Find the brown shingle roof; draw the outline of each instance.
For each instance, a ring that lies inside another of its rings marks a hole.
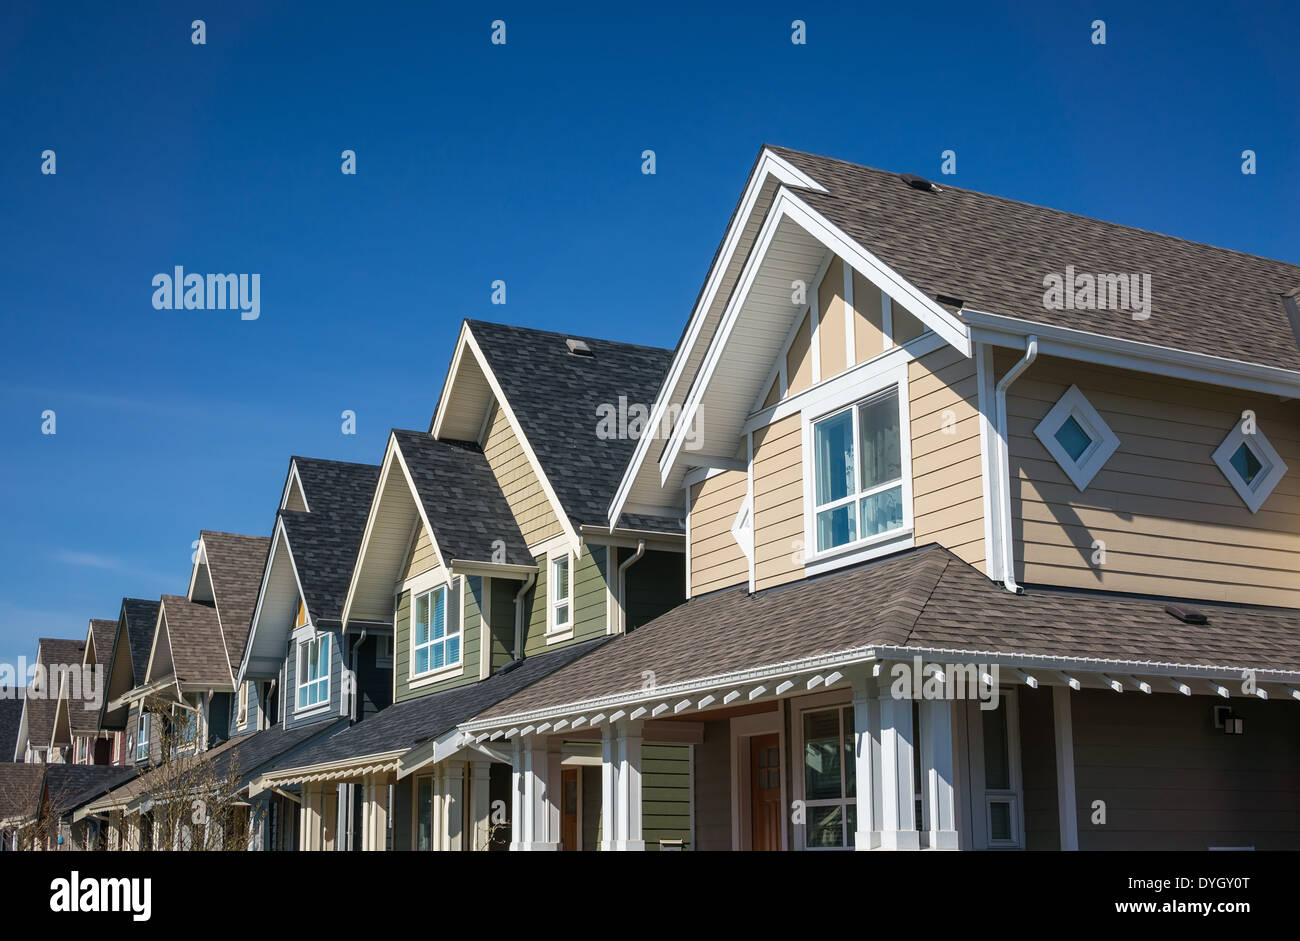
[[[162,595],[162,623],[165,627],[175,674],[180,682],[191,687],[231,688],[233,683],[216,610],[213,606],[189,601],[185,596]],[[154,680],[161,678],[155,675],[150,678]]]
[[[802,199],[929,296],[941,293],[962,299],[969,308],[1047,324],[1286,369],[1300,369],[1300,346],[1281,299],[1286,293],[1300,287],[1300,266],[954,187],[942,180],[942,193],[920,192],[903,183],[897,174],[779,147],[770,148],[830,190],[827,194],[798,190]],[[1081,273],[1150,273],[1153,299],[1150,319],[1135,322],[1125,311],[1045,309],[1043,276],[1063,272],[1068,264]]]
[[[28,739],[36,747],[44,748],[49,746],[52,736],[57,705],[57,690],[36,692],[29,688],[25,690],[24,706],[27,722]]]
[[[242,655],[249,631],[270,544],[269,538],[203,530],[202,535],[222,630],[224,634],[230,660],[237,663]]]
[[[96,663],[108,669],[118,624],[117,619],[89,619],[89,633],[93,641]]]
[[[18,818],[25,819],[37,816],[45,768],[44,764],[8,763],[0,763],[0,820]]]

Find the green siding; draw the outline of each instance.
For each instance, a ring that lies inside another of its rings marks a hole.
[[[573,573],[573,596],[574,626],[573,637],[568,641],[547,645],[546,640],[548,600],[549,558],[539,554],[537,561],[539,568],[537,581],[526,602],[527,632],[524,655],[532,656],[566,644],[586,641],[606,634],[607,610],[606,601],[608,560],[608,551],[605,546],[584,546]]]
[[[431,684],[410,688],[411,614],[411,591],[403,592],[398,606],[395,626],[394,665],[397,686],[396,701],[402,701],[475,682],[479,679],[479,646],[481,638],[481,607],[483,579],[477,575],[453,580],[448,596],[448,620],[461,617],[461,595],[465,596],[461,634],[463,672],[459,675]]]
[[[642,821],[645,844],[648,851],[658,851],[660,839],[681,839],[686,849],[692,849],[690,841],[690,745],[657,745],[647,744],[642,747]]]
[[[522,583],[507,579],[493,578],[488,580],[491,596],[490,669],[494,672],[513,660],[514,652],[514,598]]]

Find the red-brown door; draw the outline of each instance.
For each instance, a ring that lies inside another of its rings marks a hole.
[[[750,738],[751,848],[756,851],[775,851],[780,849],[781,806],[779,738],[777,734],[769,734]]]
[[[579,802],[578,785],[578,768],[563,769],[562,778],[562,819],[561,832],[562,850],[571,851],[579,849],[578,834],[578,806]]]

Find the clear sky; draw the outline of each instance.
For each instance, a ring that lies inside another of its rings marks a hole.
[[[675,344],[759,146],[765,141],[939,179],[941,151],[957,151],[954,184],[1286,260],[1300,261],[1300,125],[1296,3],[872,3],[445,4],[220,2],[103,4],[5,0],[0,18],[0,661],[34,654],[37,636],[84,636],[88,617],[115,617],[121,597],[186,591],[192,542],[203,528],[268,535],[290,454],[378,463],[389,427],[427,428],[462,317],[478,317],[649,344]],[[232,311],[154,310],[152,278],[178,264],[190,272],[259,273],[261,317],[248,322]],[[491,45],[491,22],[506,20],[506,45]],[[1242,175],[1242,150],[1256,151],[1258,173]],[[656,151],[657,174],[641,174],[642,150]],[[357,174],[340,173],[343,150],[356,151]],[[506,305],[491,304],[493,280],[507,282]],[[792,20],[806,21],[806,45],[791,43]],[[342,435],[342,410],[356,412],[357,434]],[[206,45],[191,43],[193,19],[206,21]],[[1091,42],[1093,20],[1106,21],[1106,45]],[[55,175],[40,173],[44,150],[55,151]],[[44,411],[55,411],[55,435],[41,434]]]

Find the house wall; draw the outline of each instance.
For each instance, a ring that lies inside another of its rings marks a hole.
[[[804,535],[801,416],[793,415],[757,430],[754,435],[753,492],[755,526],[754,533],[754,565],[755,589],[760,590],[801,578]]]
[[[1018,579],[1032,583],[1169,595],[1203,600],[1300,607],[1300,403],[1041,356],[1011,388],[1008,400],[1012,508]],[[1082,493],[1078,491],[1035,436],[1033,429],[1072,384],[1077,385],[1121,441],[1119,447]],[[1291,468],[1257,513],[1251,513],[1211,457],[1246,409],[1255,411],[1260,429]],[[995,362],[999,376],[1015,361],[1011,351],[997,351]],[[1097,539],[1105,543],[1105,564],[1093,564]]]
[[[333,720],[341,714],[342,690],[342,672],[344,653],[338,632],[329,630],[320,630],[322,634],[329,638],[330,648],[330,659],[329,666],[330,678],[327,702],[324,706],[314,706],[300,712],[297,707],[298,697],[297,672],[298,668],[298,645],[291,637],[285,663],[285,689],[280,699],[284,705],[285,727],[291,729],[318,722]]]
[[[483,446],[485,456],[498,482],[527,545],[532,546],[541,541],[562,534],[562,529],[543,488],[503,410],[495,407]]]
[[[667,551],[647,550],[640,560],[627,569],[624,575],[624,603],[626,614],[626,629],[632,630],[648,622],[685,601],[685,574],[682,553]],[[636,551],[628,547],[619,547],[616,558],[620,565],[628,560]]]
[[[690,842],[690,807],[691,793],[690,746],[646,744],[642,749],[642,818],[643,834],[647,850],[658,851],[661,839],[681,839],[686,849],[692,849]]]
[[[482,580],[479,576],[467,577],[453,577],[449,583],[443,583],[447,589],[447,625],[457,622],[461,623],[461,671],[432,683],[421,683],[420,678],[412,678],[412,614],[413,594],[423,593],[426,587],[415,593],[408,588],[400,595],[396,612],[394,642],[395,701],[399,702],[474,682],[479,679],[479,648],[481,628]]]
[[[716,720],[704,723],[704,735],[702,744],[695,746],[695,778],[693,788],[695,807],[696,849],[727,851],[732,849],[731,810],[730,721]]]
[[[573,570],[573,637],[568,640],[547,644],[546,632],[547,628],[550,566],[549,556],[544,553],[536,555],[538,570],[537,580],[525,599],[526,634],[525,639],[525,656],[533,656],[566,643],[577,643],[606,634],[607,616],[606,600],[608,563],[606,546],[585,544]]]
[[[1052,688],[1044,686],[1037,689],[1022,686],[1017,689],[1020,739],[1025,849],[1058,851],[1060,847],[1060,825],[1057,797],[1055,736]]]
[[[514,659],[515,596],[523,582],[506,579],[493,578],[488,580],[491,594],[490,612],[490,669],[494,672]]]
[[[392,704],[392,679],[393,665],[378,663],[379,639],[378,635],[370,634],[366,638],[358,652],[358,662],[356,672],[356,679],[359,697],[357,720],[365,719]],[[349,639],[348,644],[350,648],[355,639]]]
[[[749,562],[731,530],[748,491],[748,474],[744,471],[726,471],[691,487],[690,497],[690,584],[692,598],[718,589],[748,583]]]

